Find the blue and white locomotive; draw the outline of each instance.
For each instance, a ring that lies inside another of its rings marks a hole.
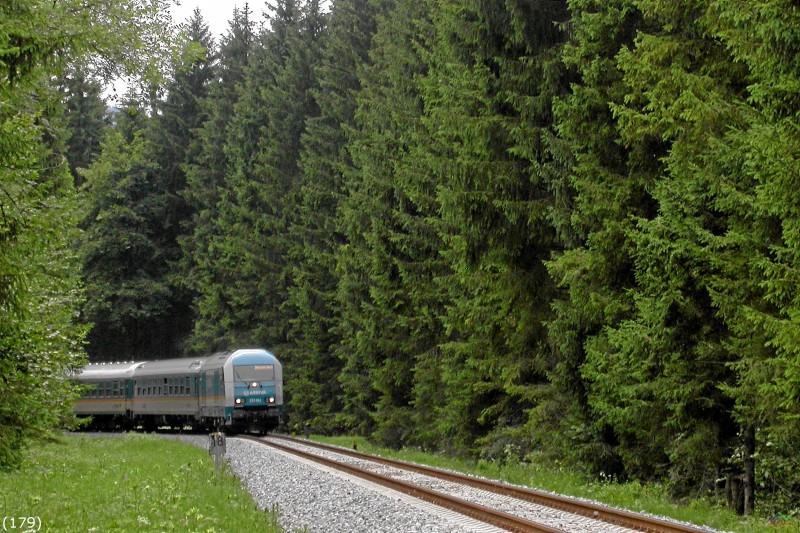
[[[165,426],[182,428],[190,425],[194,429],[228,428],[232,431],[263,433],[277,426],[283,411],[283,385],[282,366],[274,355],[263,349],[241,349],[231,352],[221,352],[207,357],[173,359],[131,363],[91,364],[84,367],[76,377],[79,382],[90,387],[84,395],[74,403],[74,413],[80,417],[92,417],[91,427],[106,429],[143,427],[146,431]]]

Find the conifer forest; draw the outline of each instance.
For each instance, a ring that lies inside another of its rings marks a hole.
[[[408,446],[488,459],[557,460],[594,478],[666,482],[677,499],[727,493],[739,512],[797,509],[800,485],[800,7],[797,0],[314,0],[273,0],[236,9],[225,34],[213,36],[198,10],[169,44],[157,43],[159,0],[15,0],[0,5],[0,464],[13,464],[19,446],[69,421],[71,386],[65,374],[85,361],[123,361],[186,356],[245,346],[264,346],[284,362],[288,429],[360,434],[389,447]],[[104,99],[102,80],[119,72],[149,73],[116,100]],[[122,11],[88,24],[80,12]],[[55,15],[66,21],[59,33],[46,23]]]

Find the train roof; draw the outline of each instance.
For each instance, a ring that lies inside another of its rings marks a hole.
[[[214,358],[213,357],[182,358],[151,361],[146,362],[136,369],[135,377],[144,377],[156,375],[175,374],[194,374],[199,373],[209,359]]]
[[[208,358],[208,360],[204,365],[203,369],[216,369],[223,368],[229,360],[233,364],[240,365],[272,364],[280,367],[280,364],[275,356],[267,350],[259,348],[249,348],[247,349],[239,349],[234,351],[220,352]]]
[[[214,370],[223,368],[230,361],[236,364],[252,365],[257,364],[274,364],[280,372],[281,364],[272,353],[259,347],[214,353],[212,356],[180,358],[139,362],[113,363],[99,363],[86,365],[77,376],[78,380],[84,381],[118,379],[129,379],[135,377],[143,377],[169,375],[189,375],[196,374],[203,370]]]
[[[117,379],[126,379],[132,377],[135,370],[143,364],[142,362],[126,362],[122,363],[97,363],[84,366],[78,374],[77,379],[83,381]]]

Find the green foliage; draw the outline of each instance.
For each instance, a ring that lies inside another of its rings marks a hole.
[[[741,425],[755,429],[757,479],[767,491],[777,496],[771,503],[781,510],[791,505],[789,495],[797,490],[800,471],[785,461],[795,448],[790,444],[797,432],[798,399],[797,284],[797,200],[791,192],[797,184],[798,156],[798,77],[796,53],[800,44],[797,10],[786,2],[757,2],[742,9],[725,1],[713,3],[708,15],[709,25],[735,60],[748,68],[746,101],[740,105],[740,119],[716,148],[717,159],[724,163],[728,179],[718,186],[725,206],[735,212],[735,223],[720,244],[728,257],[732,256],[737,260],[728,262],[713,286],[712,295],[732,333],[730,348],[739,358],[730,368],[736,373],[736,382],[725,389],[735,402],[734,415]],[[779,470],[782,481],[775,481]]]
[[[433,179],[418,152],[427,140],[421,133],[422,102],[416,78],[425,72],[424,41],[429,28],[427,4],[403,1],[385,5],[379,16],[368,63],[360,73],[361,90],[357,98],[356,131],[351,135],[347,149],[353,158],[353,169],[346,174],[346,197],[342,203],[339,225],[346,241],[338,253],[339,295],[343,315],[338,330],[343,340],[339,353],[345,363],[339,378],[342,384],[347,425],[366,433],[374,431],[377,439],[394,446],[410,441],[423,442],[422,438],[435,432],[436,408],[441,390],[437,381],[437,344],[440,334],[441,292],[434,283],[434,276],[444,267],[438,254],[441,244],[435,227],[438,208]],[[424,410],[413,407],[424,404]]]
[[[431,137],[431,167],[439,182],[437,192],[444,224],[444,252],[452,273],[439,280],[448,291],[446,316],[442,318],[451,340],[443,345],[442,379],[453,396],[442,411],[445,420],[441,432],[454,436],[455,445],[462,448],[477,436],[524,424],[527,410],[535,405],[549,365],[543,323],[550,314],[549,304],[554,289],[543,263],[557,242],[549,220],[550,196],[547,191],[553,159],[547,140],[551,135],[551,99],[567,87],[563,71],[558,64],[557,51],[564,37],[556,25],[566,19],[566,7],[542,2],[527,6],[492,3],[467,8],[456,2],[438,3],[434,13],[436,38],[431,48],[429,72],[422,83],[426,109],[425,123]]]
[[[104,79],[111,79],[119,75],[130,75],[147,81],[158,81],[174,52],[168,15],[169,3],[164,0],[68,0],[55,3],[41,0],[20,0],[0,4],[0,84],[12,86],[39,79],[38,75],[48,71],[57,72],[70,64],[80,64],[82,68]]]
[[[74,325],[76,307],[81,299],[75,268],[75,255],[69,249],[76,236],[76,205],[72,181],[66,165],[60,164],[58,130],[48,127],[58,119],[53,108],[39,107],[43,102],[52,102],[53,95],[45,89],[35,95],[22,95],[0,86],[0,96],[5,104],[0,109],[0,284],[0,377],[0,468],[8,468],[18,463],[22,451],[32,439],[45,437],[53,428],[74,423],[70,407],[73,394],[67,373],[82,360],[81,342],[86,330]]]
[[[134,102],[123,111],[103,145],[102,154],[89,169],[83,172],[88,199],[83,224],[85,231],[81,244],[88,299],[84,312],[85,321],[95,324],[90,339],[89,353],[94,360],[148,359],[180,355],[184,340],[191,328],[190,294],[175,271],[181,254],[178,238],[191,214],[182,194],[188,185],[183,167],[194,133],[206,120],[199,103],[205,97],[212,73],[206,56],[197,57],[190,53],[186,62],[175,63],[173,78],[166,86],[167,98],[152,104],[157,112],[151,117]],[[184,49],[190,51],[196,46],[212,48],[208,29],[197,11],[186,27]]]
[[[281,309],[287,297],[290,278],[288,233],[298,208],[300,142],[306,117],[317,115],[317,108],[311,96],[316,83],[313,71],[319,49],[317,42],[323,30],[318,4],[310,2],[304,12],[296,2],[286,1],[275,5],[270,28],[263,30],[249,55],[240,96],[229,123],[225,154],[228,162],[207,251],[210,256],[200,264],[197,306],[201,314],[195,326],[196,335],[202,342],[222,345],[255,344],[270,346],[280,356],[280,347],[285,341],[291,317]]]
[[[22,0],[0,4],[0,244],[0,376],[0,468],[17,464],[21,450],[35,438],[45,437],[53,428],[73,423],[70,407],[73,391],[67,374],[81,363],[85,327],[75,325],[82,295],[77,274],[77,258],[73,248],[77,237],[78,209],[69,169],[64,159],[66,130],[59,101],[50,87],[68,65],[88,65],[106,75],[137,70],[155,78],[154,67],[171,52],[171,46],[157,45],[152,38],[171,34],[162,22],[167,5],[160,1],[91,1],[43,2],[36,0]]]
[[[770,499],[763,508],[786,510],[800,491],[795,461],[800,380],[798,318],[798,173],[798,13],[790,0],[716,1],[612,0],[437,2],[341,0],[324,16],[317,1],[282,0],[270,6],[269,23],[256,35],[248,10],[238,12],[218,51],[203,36],[201,20],[193,20],[189,33],[210,50],[207,63],[187,47],[189,63],[175,63],[168,94],[148,104],[156,113],[121,114],[102,154],[87,172],[87,220],[90,298],[87,307],[99,321],[92,342],[111,337],[102,320],[176,315],[173,331],[188,329],[188,292],[194,291],[191,351],[264,343],[284,359],[294,428],[308,424],[318,431],[352,430],[394,447],[410,445],[509,460],[536,456],[560,461],[603,480],[665,481],[673,496],[701,496],[722,491],[721,480],[743,479],[748,488],[737,510],[749,513],[754,489]],[[134,262],[137,269],[112,291],[111,277]],[[26,278],[6,265],[8,295]],[[20,231],[19,219],[5,218],[7,243]],[[6,297],[10,310],[22,303]]]
[[[336,251],[345,238],[336,226],[338,210],[344,197],[344,174],[353,164],[345,148],[348,135],[355,122],[356,95],[360,87],[357,71],[365,62],[375,24],[375,8],[367,1],[338,2],[327,21],[325,36],[321,43],[321,55],[314,71],[319,81],[312,94],[319,108],[319,115],[306,119],[300,156],[299,210],[290,228],[291,238],[289,253],[292,280],[285,306],[292,318],[287,336],[288,347],[282,352],[292,404],[291,419],[295,427],[309,425],[316,431],[333,431],[337,425],[336,415],[341,409],[341,391],[338,379],[342,364],[336,353],[340,338],[336,330],[341,314],[337,299]]]
[[[631,244],[636,287],[627,293],[635,301],[630,316],[606,329],[606,340],[591,347],[584,373],[593,383],[590,400],[620,440],[620,452],[627,473],[639,478],[661,478],[669,473],[679,492],[689,487],[713,487],[721,463],[736,444],[737,429],[731,422],[727,400],[718,387],[731,379],[725,365],[731,358],[724,347],[725,329],[717,318],[706,288],[715,271],[708,246],[709,237],[726,226],[724,211],[708,202],[714,195],[705,175],[696,171],[698,159],[706,157],[708,143],[736,120],[733,107],[742,75],[715,41],[703,39],[703,22],[695,16],[700,7],[687,4],[668,8],[641,2],[644,30],[638,34],[631,49],[624,49],[616,56],[626,90],[623,104],[612,106],[622,142],[629,152],[629,168],[647,182],[659,213],[641,215],[625,233]],[[651,460],[663,453],[661,462]]]
[[[168,218],[167,198],[155,181],[158,171],[155,161],[153,145],[138,131],[129,141],[119,131],[111,130],[104,142],[102,153],[92,166],[84,172],[86,197],[90,200],[85,207],[84,230],[80,246],[87,296],[83,311],[83,318],[94,325],[90,336],[91,352],[100,360],[121,360],[151,357],[153,353],[166,353],[162,335],[153,336],[153,332],[161,331],[159,324],[170,310],[170,288],[166,278],[169,272],[160,241],[162,222]]]
[[[547,325],[554,358],[550,379],[556,389],[547,402],[539,406],[533,420],[562,437],[555,441],[568,442],[565,455],[593,473],[603,472],[617,476],[622,473],[615,447],[616,439],[609,427],[601,422],[589,400],[591,381],[581,372],[590,347],[603,342],[604,327],[617,321],[629,311],[631,303],[626,291],[634,284],[630,255],[631,247],[625,237],[629,214],[652,212],[652,206],[643,183],[635,176],[628,176],[627,164],[628,156],[619,138],[609,104],[622,102],[622,74],[614,62],[621,47],[630,44],[639,21],[638,13],[631,1],[599,2],[578,0],[569,2],[571,39],[562,50],[563,60],[577,78],[568,94],[557,98],[553,104],[555,127],[564,143],[558,162],[567,169],[555,175],[552,187],[564,195],[562,202],[553,206],[553,223],[563,237],[566,250],[555,251],[547,268],[561,292],[553,303],[554,315]],[[547,441],[539,437],[547,450]]]
[[[185,163],[186,187],[181,193],[190,208],[190,219],[186,221],[179,241],[182,251],[180,263],[184,286],[195,293],[194,330],[188,343],[192,352],[207,353],[220,347],[216,322],[223,313],[219,307],[222,287],[217,282],[225,272],[218,269],[223,265],[218,245],[224,237],[227,228],[217,223],[223,198],[231,190],[225,178],[233,169],[227,146],[230,123],[234,114],[234,107],[241,94],[248,58],[254,45],[254,30],[249,11],[236,10],[228,32],[222,39],[217,55],[216,72],[218,77],[210,82],[207,97],[199,102],[207,119],[194,134]]]
[[[65,93],[65,112],[66,126],[70,133],[67,143],[66,157],[72,173],[76,187],[80,187],[84,180],[78,170],[88,168],[99,153],[104,131],[108,122],[106,116],[106,107],[101,97],[101,85],[97,80],[89,79],[81,69],[76,69],[69,72],[63,81],[63,89]]]

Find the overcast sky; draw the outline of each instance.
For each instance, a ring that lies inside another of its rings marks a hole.
[[[185,22],[191,15],[195,7],[199,7],[205,21],[209,26],[210,31],[216,42],[219,43],[219,36],[226,33],[231,19],[234,7],[244,8],[245,0],[179,0],[181,5],[175,5],[173,0],[171,7],[172,18],[175,23]],[[266,0],[250,0],[249,5],[252,19],[257,25],[264,20],[263,16],[266,6]],[[324,12],[330,10],[330,0],[325,0],[320,3]]]
[[[181,0],[179,6],[172,3],[171,8],[172,18],[175,23],[182,23],[189,19],[195,7],[199,7],[205,21],[209,26],[210,32],[218,44],[220,35],[226,33],[229,26],[228,22],[232,19],[233,8],[237,6],[241,8],[245,5],[245,0]],[[248,2],[255,21],[261,21],[265,3],[257,0]]]
[[[249,3],[252,20],[258,26],[264,19],[263,15],[266,8],[266,0],[251,0],[247,2],[243,0],[180,0],[180,5],[175,4],[176,0],[171,0],[170,9],[174,23],[179,24],[187,21],[196,7],[200,8],[204,20],[209,26],[209,30],[218,45],[220,41],[220,36],[226,33],[229,27],[229,22],[232,18],[234,7],[244,8],[245,3]],[[117,80],[109,85],[104,92],[105,97],[111,96],[114,92],[121,97],[125,93],[127,85],[124,80]],[[331,2],[322,2],[323,7]]]

